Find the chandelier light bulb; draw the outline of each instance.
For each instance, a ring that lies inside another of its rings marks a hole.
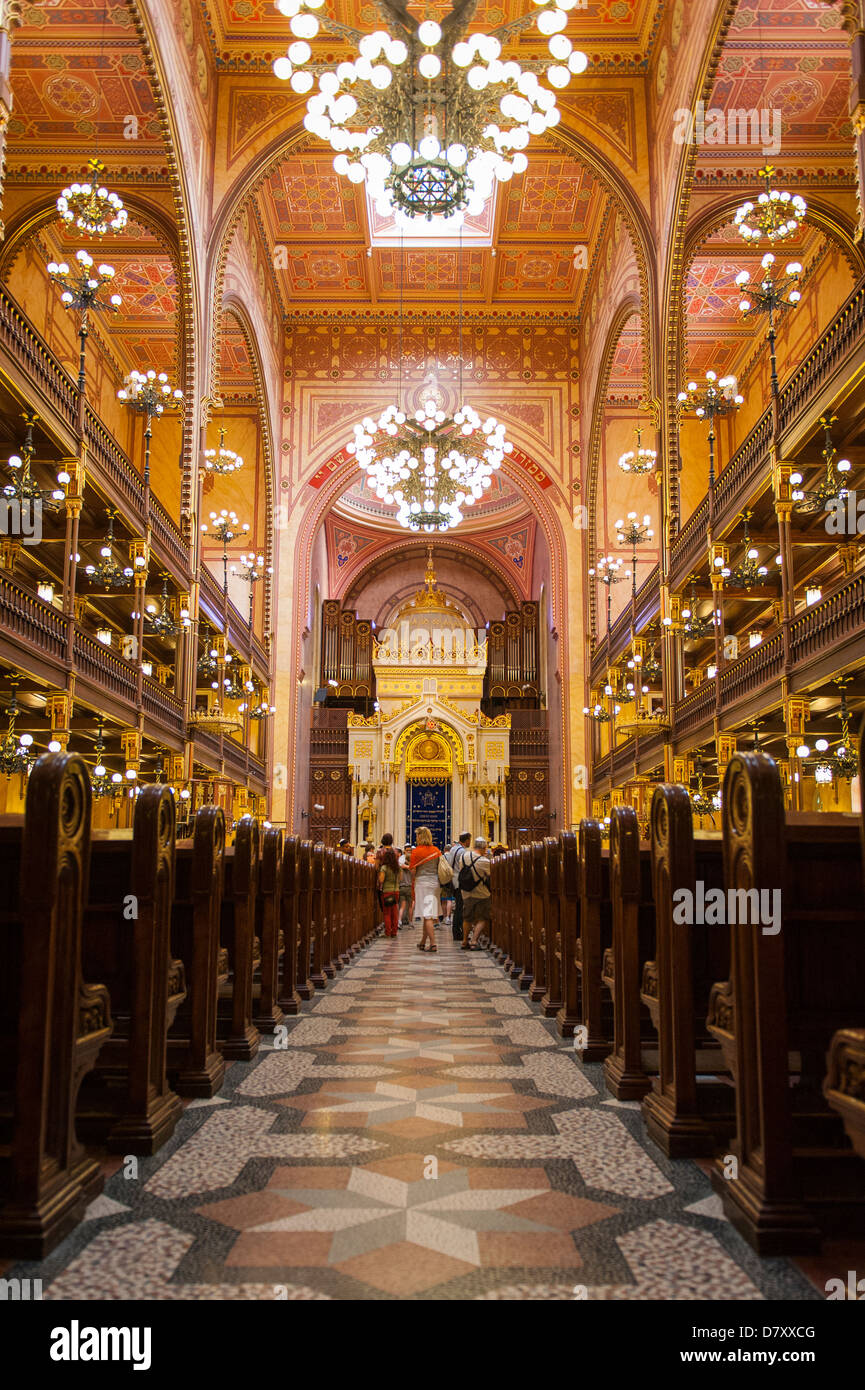
[[[425,20],[418,28],[417,35],[421,43],[426,47],[431,48],[436,46],[439,42],[441,38],[442,32],[439,24],[432,20]]]
[[[421,76],[428,80],[431,80],[438,76],[441,71],[441,62],[437,55],[433,53],[425,53],[420,58],[418,62],[418,70]]]
[[[319,27],[319,22],[314,15],[301,13],[293,16],[290,22],[291,32],[299,39],[310,40],[318,35]]]

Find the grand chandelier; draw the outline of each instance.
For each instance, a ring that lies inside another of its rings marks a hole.
[[[318,90],[308,97],[304,127],[335,150],[334,170],[356,184],[365,182],[381,216],[394,216],[399,225],[420,218],[478,215],[496,180],[506,181],[527,168],[526,148],[532,135],[541,135],[560,121],[554,89],[567,86],[572,75],[586,71],[588,60],[561,31],[578,0],[558,0],[490,33],[466,33],[475,9],[474,0],[457,0],[440,24],[431,18],[417,24],[400,0],[375,0],[388,28],[366,34],[310,12],[321,8],[324,0],[277,0],[277,8],[289,18],[294,41],[273,66],[276,77],[289,81],[297,94],[312,93],[314,76],[306,67],[313,55],[310,45],[322,26],[357,45],[358,56],[318,75]],[[553,60],[544,73],[550,87],[541,84],[537,72],[501,55],[506,41],[535,21],[547,40]]]
[[[447,531],[463,521],[462,506],[472,506],[491,485],[493,475],[514,446],[505,436],[505,427],[490,415],[484,422],[472,406],[464,404],[450,417],[431,393],[411,418],[396,404],[389,405],[376,420],[368,416],[354,428],[354,439],[346,447],[369,477],[371,487],[386,505],[398,504],[396,518],[401,526],[416,531]]]
[[[128,220],[128,214],[119,195],[107,189],[101,180],[106,168],[97,156],[89,161],[88,172],[83,182],[74,182],[63,190],[57,200],[57,209],[61,220],[68,224],[72,224],[87,235],[101,238],[110,232],[119,233],[124,229]]]
[[[800,195],[772,187],[772,179],[776,172],[772,165],[766,165],[757,172],[764,182],[764,190],[757,196],[756,204],[749,199],[737,209],[734,218],[734,224],[744,240],[757,243],[764,238],[770,241],[780,240],[795,233],[807,213],[807,205]]]

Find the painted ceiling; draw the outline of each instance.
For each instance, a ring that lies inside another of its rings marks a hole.
[[[579,37],[582,46],[602,58],[639,67],[649,56],[663,6],[662,0],[585,0],[571,12],[567,33]],[[212,55],[217,63],[244,63],[250,66],[265,64],[284,49],[286,22],[270,0],[199,0],[206,19]],[[371,31],[381,26],[382,15],[373,0],[327,0],[319,14],[353,28]],[[479,0],[469,30],[491,30],[523,18],[527,12],[525,0]],[[546,55],[546,43],[533,24],[511,42],[524,55]],[[413,2],[407,8],[419,21],[424,18],[440,19],[451,10],[451,3]],[[316,42],[316,52],[342,52],[339,37],[323,31]],[[192,0],[177,0],[184,7]]]
[[[573,306],[587,270],[575,254],[575,246],[594,246],[608,201],[603,188],[582,165],[551,148],[529,147],[529,166],[524,175],[499,191],[491,245],[383,246],[371,245],[368,209],[363,190],[334,174],[331,152],[312,144],[308,151],[284,161],[267,177],[255,198],[273,255],[284,304],[293,312],[354,304],[427,308],[432,299],[456,304],[460,298],[471,309],[502,310],[515,301],[528,308]]]
[[[738,307],[743,293],[734,281],[739,271],[748,270],[753,280],[760,268],[763,249],[759,252],[746,245],[731,223],[713,233],[698,250],[687,275],[687,335],[689,372],[701,377],[708,369],[742,378],[755,351],[755,320],[744,318]],[[826,239],[820,231],[806,223],[777,253],[779,264],[797,261],[803,265],[803,286],[826,248]]]

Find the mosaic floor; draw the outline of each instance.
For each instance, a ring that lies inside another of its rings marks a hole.
[[[608,1100],[598,1067],[580,1067],[572,1050],[486,954],[461,952],[443,928],[436,956],[415,951],[415,933],[406,929],[395,940],[378,939],[287,1027],[287,1036],[269,1040],[254,1064],[233,1064],[220,1097],[188,1104],[172,1141],[154,1159],[120,1162],[82,1225],[42,1264],[18,1264],[15,1274],[41,1278],[48,1299],[651,1299],[819,1299],[815,1287],[791,1261],[758,1259],[726,1221],[703,1170],[689,1161],[670,1162],[644,1139],[638,1105]]]

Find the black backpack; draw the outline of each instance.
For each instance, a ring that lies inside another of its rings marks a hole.
[[[458,878],[458,885],[462,893],[471,893],[482,881],[482,876],[475,873],[474,865],[477,863],[480,856],[476,856],[472,861],[464,860],[460,868]]]

